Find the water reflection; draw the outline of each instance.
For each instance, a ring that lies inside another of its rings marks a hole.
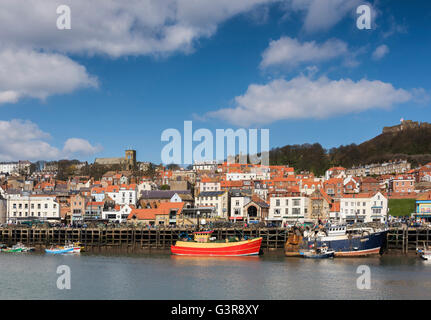
[[[207,257],[173,256],[169,254],[159,254],[103,255],[84,253],[80,255],[66,256],[31,254],[2,255],[0,262],[0,298],[5,299],[427,299],[431,298],[431,264],[421,260],[416,256],[388,256],[368,258],[339,258],[319,260],[286,257],[276,254],[248,257]],[[56,285],[57,276],[56,268],[63,263],[71,268],[72,278],[72,290],[57,290]],[[371,290],[359,290],[355,284],[359,275],[356,271],[359,265],[368,265],[371,271]]]

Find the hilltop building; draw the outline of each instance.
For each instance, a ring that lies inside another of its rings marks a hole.
[[[102,165],[118,165],[122,166],[125,170],[130,170],[136,167],[136,150],[127,149],[129,150],[125,150],[125,157],[103,158],[97,158],[95,159],[95,163]]]
[[[402,131],[407,129],[424,128],[431,128],[431,124],[427,122],[423,122],[419,123],[418,121],[407,120],[401,119],[400,124],[398,125],[393,126],[389,127],[385,127],[383,128],[382,133],[394,133]]]

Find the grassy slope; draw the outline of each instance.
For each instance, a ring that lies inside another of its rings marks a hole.
[[[389,199],[389,214],[393,216],[410,216],[411,213],[415,212],[415,204],[416,200],[414,199]]]

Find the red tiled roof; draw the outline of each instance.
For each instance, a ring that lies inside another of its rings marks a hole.
[[[133,219],[142,220],[154,220],[157,214],[158,215],[167,215],[170,213],[171,209],[178,209],[177,214],[178,215],[180,214],[183,208],[185,203],[183,202],[164,202],[159,204],[158,208],[148,209],[132,209],[132,210],[127,219],[129,220]]]

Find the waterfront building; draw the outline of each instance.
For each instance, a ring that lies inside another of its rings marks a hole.
[[[79,223],[83,221],[83,217],[84,217],[87,199],[83,195],[79,194],[75,194],[70,197],[70,203],[71,221],[73,223]]]
[[[206,191],[204,192],[200,192],[196,198],[195,201],[196,206],[213,207],[215,212],[218,217],[228,219],[228,191]]]
[[[181,220],[180,218],[185,202],[165,202],[160,204],[157,208],[151,208],[139,209],[133,208],[127,217],[127,221],[134,224],[155,225],[176,225]]]
[[[340,221],[344,223],[365,222],[371,222],[375,221],[383,223],[387,222],[388,204],[388,200],[386,196],[380,192],[375,193],[344,194],[340,201]]]
[[[7,200],[7,223],[14,223],[33,220],[50,221],[60,221],[60,206],[56,199],[56,195],[11,195]]]
[[[102,219],[102,214],[104,207],[104,201],[90,201],[86,203],[85,211],[84,220],[95,220]]]
[[[431,192],[427,192],[417,197],[416,202],[416,210],[415,215],[417,218],[424,219],[430,222],[431,218]]]
[[[166,202],[170,202],[176,193],[180,197],[182,201],[186,203],[186,206],[192,206],[194,202],[192,194],[190,190],[145,190],[140,193],[139,203],[141,208],[153,208],[157,207],[161,203]]]
[[[275,192],[269,194],[269,213],[267,219],[268,223],[272,223],[281,226],[287,224],[291,224],[304,223],[304,221],[309,220],[309,211],[310,203],[310,198],[303,196],[299,193],[283,192]]]
[[[315,222],[318,222],[318,220],[323,220],[327,221],[330,217],[330,211],[332,207],[333,203],[333,199],[323,190],[317,188],[310,196],[310,206],[309,210],[310,214],[310,218]]]
[[[136,209],[135,206],[126,204],[124,205],[116,205],[113,207],[109,207],[103,210],[101,214],[101,218],[104,220],[107,220],[111,222],[120,223],[126,222],[129,215],[132,211],[132,210]]]

